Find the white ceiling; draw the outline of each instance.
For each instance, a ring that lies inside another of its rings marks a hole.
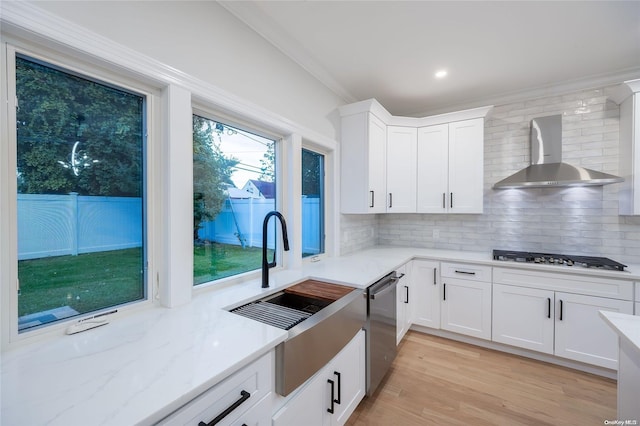
[[[497,104],[604,85],[640,77],[640,1],[516,1],[510,2],[460,1],[222,1],[222,5],[312,74],[348,103],[374,97],[394,115],[418,116],[489,104]],[[448,77],[438,80],[433,76],[438,69],[448,69]]]

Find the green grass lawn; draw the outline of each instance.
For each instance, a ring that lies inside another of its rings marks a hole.
[[[68,256],[62,256],[20,261],[18,270],[21,290],[18,309],[20,316],[41,312],[64,306],[69,306],[80,313],[86,313],[144,298],[143,268],[142,249],[136,248]],[[194,283],[198,284],[261,268],[262,248],[248,248],[244,249],[240,246],[213,243],[194,247]],[[274,250],[268,250],[270,259]]]
[[[21,291],[19,298],[19,316],[40,312],[63,306],[69,306],[80,313],[84,313],[144,298],[144,291],[141,248],[83,254],[72,256],[61,256],[19,261],[19,276]]]
[[[248,247],[244,249],[240,246],[215,243],[209,243],[203,245],[194,247],[194,283],[199,284],[245,272],[261,268],[262,256],[262,248]],[[270,261],[273,254],[273,250],[268,249],[268,257]]]

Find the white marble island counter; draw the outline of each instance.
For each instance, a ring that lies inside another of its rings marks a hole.
[[[617,406],[618,418],[619,421],[631,421],[627,424],[636,424],[640,423],[640,405],[638,405],[640,392],[640,316],[628,315],[612,312],[600,311],[600,315],[604,320],[619,336],[619,361]]]
[[[1,424],[11,426],[45,424],[70,426],[84,424],[114,425],[149,424],[156,422],[245,365],[271,350],[286,338],[288,332],[229,313],[225,309],[263,296],[308,278],[365,288],[386,274],[414,258],[424,258],[443,261],[473,263],[512,268],[529,268],[621,278],[630,282],[640,279],[639,268],[630,268],[624,272],[580,269],[549,265],[527,265],[492,260],[491,254],[402,247],[376,247],[344,256],[306,264],[302,268],[277,272],[272,271],[270,289],[261,289],[259,279],[197,292],[189,305],[171,309],[152,307],[124,315],[116,314],[108,325],[70,336],[60,336],[7,350],[2,355]]]

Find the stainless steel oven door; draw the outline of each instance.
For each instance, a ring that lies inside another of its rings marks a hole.
[[[386,374],[395,358],[397,349],[396,344],[396,289],[398,280],[395,271],[368,288],[367,352],[367,395],[372,395]]]

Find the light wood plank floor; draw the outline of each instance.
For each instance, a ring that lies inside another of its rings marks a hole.
[[[346,426],[364,426],[459,425],[463,426],[496,425],[603,425],[605,420],[616,420],[616,381],[558,366],[420,333],[409,331],[400,346],[398,354],[389,373],[374,395],[364,399],[349,420]]]

